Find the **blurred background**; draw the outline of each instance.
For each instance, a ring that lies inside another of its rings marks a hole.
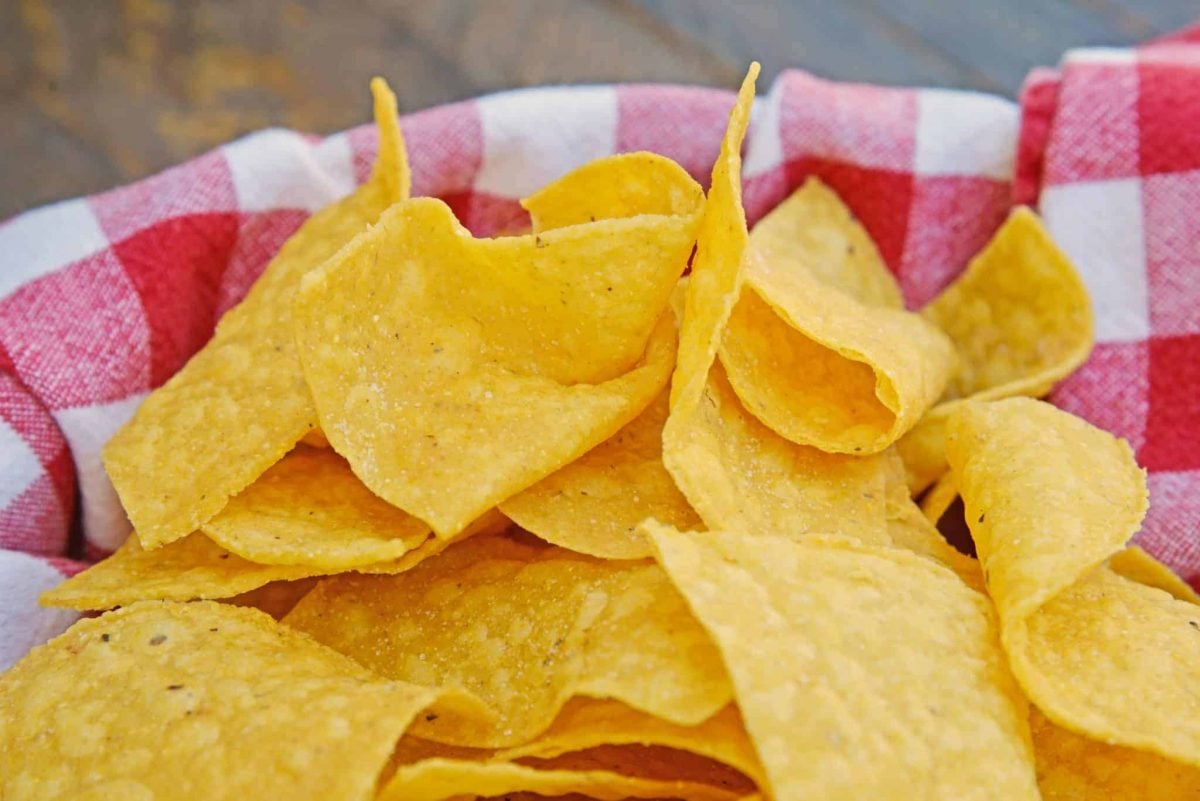
[[[1200,12],[1198,0],[350,0],[253,0],[0,0],[0,218],[51,200],[92,192],[146,175],[249,131],[274,124],[324,134],[368,120],[367,79],[376,72],[389,78],[404,112],[511,87],[564,82],[661,81],[734,87],[752,58],[764,63],[763,88],[783,67],[796,66],[839,80],[970,88],[1014,96],[1031,66],[1054,64],[1063,50],[1076,45],[1123,45],[1160,35],[1192,21]]]

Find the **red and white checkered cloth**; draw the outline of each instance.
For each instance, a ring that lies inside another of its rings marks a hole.
[[[1200,34],[1133,49],[1069,52],[1059,70],[1033,73],[1020,106],[999,97],[947,90],[887,88],[828,82],[799,71],[786,71],[757,103],[745,157],[745,201],[752,222],[813,173],[839,191],[873,235],[913,307],[934,296],[988,239],[1015,200],[1039,204],[1055,237],[1072,256],[1093,294],[1099,344],[1090,362],[1054,395],[1062,405],[1130,440],[1150,472],[1153,505],[1139,542],[1195,583],[1200,576]],[[38,609],[35,595],[81,564],[64,558],[74,537],[91,558],[117,547],[130,529],[99,462],[100,447],[150,390],[162,383],[206,341],[217,318],[240,298],[281,243],[309,214],[366,179],[377,146],[371,125],[321,139],[282,130],[265,130],[132,186],[27,212],[0,226],[0,666],[71,622],[72,614]],[[622,151],[648,149],[675,158],[703,182],[714,160],[733,95],[696,87],[629,86],[544,88],[510,92],[421,112],[402,119],[414,173],[414,194],[443,197],[477,235],[511,229],[525,217],[515,200],[584,161]]]

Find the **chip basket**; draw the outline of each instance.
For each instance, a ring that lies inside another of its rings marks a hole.
[[[757,101],[745,151],[744,202],[751,224],[812,174],[839,192],[876,241],[910,308],[919,308],[955,277],[1016,204],[1033,204],[1085,279],[1095,306],[1097,345],[1088,363],[1053,392],[1053,402],[1129,440],[1148,471],[1153,505],[1136,542],[1200,587],[1200,382],[1200,222],[1200,28],[1135,49],[1085,49],[1068,52],[1058,69],[1033,71],[1018,102],[975,92],[833,83],[796,70],[784,71]],[[38,608],[37,594],[121,544],[130,528],[100,464],[99,449],[152,389],[165,381],[206,341],[218,317],[238,301],[275,251],[309,214],[365,181],[377,147],[372,125],[322,138],[276,129],[263,130],[136,184],[26,212],[0,226],[0,438],[0,669],[71,623],[74,613]],[[518,199],[582,162],[617,152],[651,150],[673,158],[704,184],[734,97],[730,91],[662,85],[537,87],[416,112],[402,119],[413,169],[413,194],[441,197],[477,236],[512,232],[529,223]]]

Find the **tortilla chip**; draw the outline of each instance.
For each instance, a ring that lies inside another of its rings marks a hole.
[[[148,396],[131,420],[104,447],[102,460],[142,544],[151,549],[183,538],[219,512],[228,501],[287,453],[317,422],[316,410],[304,383],[293,334],[293,300],[300,277],[322,263],[381,214],[391,204],[408,196],[410,176],[393,95],[381,78],[372,81],[380,153],[370,180],[349,196],[314,214],[279,250],[245,299],[222,318],[212,339],[168,382]]]
[[[1059,249],[1034,212],[1019,206],[959,277],[921,312],[953,340],[961,357],[960,368],[947,388],[946,399],[970,397],[979,400],[1042,395],[1086,360],[1093,341],[1093,317],[1086,288],[1066,255]]]
[[[784,440],[743,409],[719,364],[713,364],[699,405],[690,418],[678,417],[670,438],[664,428],[664,461],[684,494],[710,529],[738,527],[747,532],[802,537],[813,533],[842,534],[882,545],[888,542],[884,500],[885,488],[883,459],[880,455],[864,458],[831,454]]]
[[[835,192],[816,176],[809,176],[800,187],[756,224],[750,234],[749,245],[761,254],[768,263],[777,260],[797,263],[822,284],[839,290],[868,306],[903,310],[904,304],[899,286],[883,260],[869,234]]]
[[[449,717],[419,721],[414,735],[456,745],[496,747],[518,745],[547,729],[568,699],[582,695],[612,699],[679,725],[695,726],[729,703],[731,692],[718,654],[662,571],[652,563],[599,561],[556,548],[540,548],[497,537],[477,537],[455,546],[406,575],[388,578],[345,575],[324,581],[289,614],[285,622],[384,675],[420,684],[461,687],[491,705],[498,712],[495,726]]]
[[[34,650],[0,678],[0,795],[7,799],[176,799],[279,798],[359,801],[372,795],[378,774],[412,718],[437,699],[437,691],[381,680],[341,655],[279,625],[262,612],[214,603],[179,604],[148,602],[77,623],[63,635]]]
[[[1194,603],[1177,600],[1164,591],[1127,580],[1102,566],[1054,597],[1025,621],[1006,624],[1005,637],[1013,668],[1029,696],[1050,718],[1101,741],[1153,752],[1193,766],[1200,766],[1200,703],[1193,692],[1200,674],[1200,616]]]
[[[895,547],[910,551],[927,558],[954,571],[967,586],[980,593],[987,593],[978,561],[958,551],[941,535],[936,526],[936,521],[930,520],[908,495],[903,464],[893,449],[885,454],[887,461],[886,490],[887,530],[891,544]]]
[[[499,505],[504,513],[521,527],[558,546],[597,557],[613,559],[633,559],[651,556],[651,549],[636,527],[649,517],[682,529],[696,529],[702,525],[698,516],[680,492],[662,463],[662,430],[668,413],[668,394],[664,391],[647,409],[613,436],[575,461]]]
[[[1093,320],[1089,297],[1082,280],[1033,212],[1020,206],[1014,212],[962,274],[921,312],[952,339],[958,351],[960,368],[947,388],[942,406],[936,408],[897,445],[909,470],[910,491],[919,493],[946,470],[943,427],[954,411],[954,399],[990,400],[1019,396],[1040,397],[1086,361],[1094,341]]]
[[[674,778],[645,777],[623,773],[620,768],[629,768],[629,760],[610,756],[611,751],[621,751],[620,746],[601,749],[583,764],[562,764],[565,758],[540,761],[537,766],[503,761],[477,761],[440,757],[432,757],[399,767],[377,797],[382,801],[442,801],[446,799],[497,796],[507,797],[514,792],[532,792],[541,797],[578,793],[590,798],[614,801],[630,798],[686,798],[701,801],[733,801],[751,789],[743,785],[736,790],[708,784],[693,779],[681,770]]]
[[[319,272],[307,277],[298,297],[296,335],[325,436],[374,493],[428,523],[439,536],[452,536],[480,514],[590,450],[637,416],[665,385],[671,366],[675,330],[665,310],[668,296],[691,251],[694,217],[648,215],[573,226],[532,236],[474,240],[439,200],[417,199],[395,206]]]
[[[927,519],[935,525],[940,521],[942,517],[959,496],[958,489],[951,473],[944,473],[924,495],[921,500],[920,509]]]
[[[166,546],[148,551],[132,536],[112,555],[42,594],[40,600],[43,605],[83,610],[103,610],[143,600],[180,601],[229,598],[250,592],[273,582],[298,580],[331,573],[325,569],[302,565],[260,565],[226,551],[201,533],[197,532]],[[354,568],[358,573],[387,574],[403,572],[445,549],[453,542],[430,536],[420,545],[400,558]],[[507,526],[509,521],[497,512],[492,512],[479,519],[461,537],[493,533]]]
[[[1200,798],[1200,769],[1180,764],[1156,755],[1091,740],[1055,725],[1033,709],[1030,721],[1035,751],[1039,787],[1044,801],[1116,801],[1120,799],[1138,799],[1142,801],[1179,801],[1190,798]]]
[[[1111,556],[1107,564],[1111,570],[1129,580],[1165,591],[1179,600],[1200,604],[1200,597],[1195,590],[1169,568],[1137,545],[1131,545]]]
[[[233,499],[218,515],[202,527],[202,532],[224,549],[253,562],[268,565],[304,565],[332,572],[394,560],[424,544],[431,532],[427,525],[376,497],[359,481],[342,458],[330,450],[299,446]]]
[[[649,516],[682,529],[697,528],[701,522],[662,465],[662,431],[668,408],[665,391],[632,422],[583,456],[501,504],[507,515],[523,528],[556,545],[602,558],[627,559],[649,557],[650,549],[635,527]],[[648,214],[688,214],[701,207],[704,193],[681,166],[664,157],[644,152],[618,155],[582,166],[521,202],[532,216],[534,230],[538,232],[601,219],[613,219]]]
[[[528,757],[549,758],[606,745],[635,745],[662,746],[699,755],[731,767],[760,785],[766,783],[762,767],[746,735],[743,722],[736,706],[730,704],[712,717],[695,726],[679,726],[641,712],[619,702],[577,697],[565,705],[550,728],[528,743],[495,752],[498,759],[513,760]]]
[[[278,581],[269,583],[247,592],[225,599],[226,603],[253,608],[266,613],[276,620],[281,620],[298,603],[300,599],[316,586],[317,576],[293,581]]]
[[[751,64],[740,90],[722,141],[719,157],[713,168],[711,184],[700,221],[691,272],[684,295],[684,307],[676,365],[672,379],[670,401],[671,417],[681,422],[693,416],[703,394],[709,370],[715,359],[723,330],[739,294],[742,282],[742,262],[746,252],[748,236],[741,196],[741,147],[748,124],[759,64]],[[671,450],[668,441],[683,433],[671,430],[687,426],[678,421],[673,427],[670,417],[664,435],[664,450]]]
[[[1002,622],[1026,618],[1054,595],[1061,592],[1120,549],[1137,529],[1148,505],[1145,479],[1127,443],[1043,402],[1018,397],[999,402],[963,404],[948,425],[947,451],[966,510],[966,517]]]
[[[1200,765],[1200,701],[1193,689],[1200,684],[1200,618],[1195,604],[1119,576],[1104,565],[1134,534],[1147,508],[1146,481],[1127,444],[1047,404],[1020,398],[964,405],[948,423],[947,452],[958,483],[990,593],[1000,614],[1004,642],[1012,668],[1030,700],[1054,722],[1107,743],[1153,752],[1186,764]]]
[[[733,528],[750,532],[804,534],[812,531],[843,532],[872,541],[885,540],[882,466],[878,459],[861,460],[824,453],[783,439],[745,412],[715,359],[723,330],[741,289],[744,258],[750,258],[740,184],[740,148],[748,120],[758,68],[755,63],[744,81],[721,147],[699,231],[692,272],[686,286],[678,356],[671,386],[670,412],[663,433],[663,463],[685,497],[710,529]]]
[[[1038,799],[1024,702],[1005,664],[987,599],[965,587],[950,571],[915,555],[840,539],[795,540],[719,532],[691,536],[649,523],[646,527],[662,564],[721,649],[745,723],[769,778],[767,793],[775,798],[910,799],[917,787],[923,799],[958,799],[975,796],[983,786],[997,799]]]
[[[817,214],[804,229],[808,233],[790,253],[783,249],[776,226],[767,228],[765,248],[758,246],[758,226],[748,242],[756,257],[745,261],[745,287],[729,319],[720,355],[732,385],[748,411],[786,439],[836,453],[877,453],[908,431],[941,395],[957,361],[951,341],[928,321],[903,309],[872,305],[824,281],[819,270],[839,272],[846,268],[836,262],[815,267],[810,260],[830,247],[842,253],[849,247],[857,254],[860,244],[842,244],[867,235],[847,219],[844,207],[832,215]],[[868,267],[849,277],[834,274],[830,280],[848,283],[874,300],[889,302],[886,292],[860,285],[880,274]],[[792,201],[811,191],[824,197],[833,194],[812,184],[813,190],[801,189]],[[826,245],[808,253],[813,240]],[[821,224],[842,227],[822,232]]]
[[[679,164],[664,156],[647,152],[633,152],[597,159],[574,170],[522,200],[521,204],[530,214],[534,232],[540,232],[602,220],[626,218],[647,215],[688,217],[697,214],[703,203],[703,190]]]

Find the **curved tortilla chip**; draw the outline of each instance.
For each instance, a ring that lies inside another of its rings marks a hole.
[[[521,204],[530,214],[534,231],[539,232],[601,220],[633,217],[642,215],[691,216],[699,211],[703,202],[703,190],[677,162],[660,155],[647,152],[634,152],[598,159],[576,169],[522,200]]]
[[[937,524],[959,495],[958,489],[951,473],[945,473],[937,481],[924,495],[921,500],[920,508],[925,517],[933,524]]]
[[[934,409],[897,445],[909,471],[910,491],[919,493],[946,470],[943,427],[956,406],[954,399],[991,400],[1019,396],[1040,397],[1082,364],[1090,353],[1094,338],[1092,310],[1087,290],[1077,272],[1032,211],[1020,206],[1013,213],[960,276],[921,312],[952,339],[959,353],[959,370],[948,386],[942,404]]]
[[[1111,570],[1127,579],[1148,586],[1163,590],[1179,600],[1200,604],[1200,595],[1180,577],[1163,564],[1137,545],[1131,545],[1111,556],[1107,564]]]
[[[668,412],[668,394],[664,391],[645,411],[610,438],[581,457],[531,487],[501,503],[500,508],[514,523],[555,545],[602,558],[633,559],[651,556],[651,549],[636,527],[649,517],[682,529],[700,528],[700,519],[676,486],[662,462],[662,431]]]
[[[609,437],[643,410],[665,385],[670,371],[675,333],[666,306],[669,293],[686,262],[695,229],[693,217],[642,216],[567,227],[532,236],[474,240],[440,200],[418,199],[396,205],[320,271],[307,277],[297,299],[295,329],[304,369],[326,437],[374,493],[428,523],[439,536],[452,536],[485,511],[555,471]]]
[[[748,411],[786,439],[834,453],[877,453],[890,445],[913,426],[942,393],[956,364],[955,350],[947,337],[918,315],[899,309],[869,306],[819,280],[798,259],[760,254],[745,265],[745,287],[730,317],[719,356],[733,386]]]
[[[317,212],[287,240],[242,302],[223,317],[212,338],[177,374],[146,398],[133,417],[102,450],[105,468],[142,543],[151,549],[185,537],[220,511],[231,497],[243,490],[317,425],[317,414],[302,375],[293,334],[293,300],[300,277],[321,264],[376,219],[389,205],[408,196],[410,176],[393,95],[381,78],[372,81],[380,153],[369,181],[349,196]]]
[[[437,699],[438,691],[381,680],[342,655],[280,625],[261,612],[215,603],[178,604],[147,602],[79,622],[63,635],[36,649],[0,678],[0,795],[7,799],[205,799],[268,798],[359,801],[371,796],[381,769],[413,717]]]
[[[178,601],[231,598],[278,581],[292,581],[329,574],[330,570],[302,565],[260,565],[226,551],[201,533],[197,532],[160,548],[146,551],[132,535],[114,554],[42,594],[40,601],[45,605],[84,610],[101,610],[145,600],[165,600]],[[445,549],[452,541],[430,536],[420,545],[397,559],[353,568],[356,572],[372,574],[401,573]],[[462,536],[493,533],[506,527],[509,521],[497,512],[492,512],[477,520]]]
[[[663,431],[663,463],[685,497],[710,529],[731,528],[753,532],[801,535],[811,531],[842,532],[873,541],[886,541],[882,462],[877,458],[862,460],[825,453],[784,440],[743,409],[716,358],[722,333],[741,289],[744,259],[756,258],[747,248],[748,236],[741,200],[740,149],[748,121],[758,67],[755,63],[745,79],[724,136],[698,234],[692,272],[686,284],[678,355],[671,385],[670,412]]]
[[[627,559],[649,557],[650,549],[635,527],[649,516],[684,529],[699,527],[700,521],[662,464],[662,429],[669,409],[665,392],[630,423],[591,451],[501,504],[510,518],[523,528],[556,545],[602,558]],[[702,207],[703,191],[679,164],[656,154],[638,152],[600,159],[573,171],[521,202],[531,214],[535,233],[590,221],[650,214],[689,214]]]
[[[743,409],[719,362],[711,366],[701,400],[690,419],[679,417],[671,439],[664,428],[664,461],[684,494],[710,529],[738,526],[746,532],[800,537],[815,533],[851,535],[865,542],[888,543],[885,509],[885,476],[882,456],[860,457],[830,454],[783,439]]]
[[[729,322],[720,354],[731,381],[747,408],[780,435],[833,452],[876,452],[910,428],[939,396],[956,362],[951,343],[930,324],[904,310],[900,290],[865,230],[832,190],[815,177],[808,181],[754,227],[747,244],[757,257],[746,261],[746,286]]]
[[[448,799],[505,796],[522,791],[535,793],[539,797],[551,797],[575,793],[603,801],[620,801],[631,798],[648,799],[685,798],[700,801],[732,801],[741,797],[749,788],[743,786],[736,790],[708,784],[693,779],[681,770],[676,778],[653,778],[625,774],[614,768],[606,752],[613,749],[605,749],[583,766],[561,765],[562,758],[547,760],[536,766],[502,761],[472,761],[434,756],[399,768],[376,797],[382,801],[444,801]]]
[[[767,795],[781,799],[960,799],[978,795],[982,787],[998,799],[1038,799],[1024,701],[1005,664],[988,599],[968,589],[949,571],[913,554],[838,540],[796,540],[728,533],[682,534],[658,525],[645,525],[662,564],[720,648],[735,689],[737,702],[768,777]]]
[[[981,593],[986,593],[981,569],[978,561],[961,553],[946,541],[936,526],[936,521],[927,517],[908,495],[903,464],[894,450],[887,453],[887,488],[886,503],[889,539],[894,547],[911,551],[953,570],[968,587]]]
[[[1156,755],[1099,742],[1074,733],[1053,724],[1034,709],[1030,721],[1035,751],[1039,788],[1045,801],[1117,801],[1121,799],[1138,799],[1142,801],[1180,801],[1191,798],[1200,798],[1200,769],[1180,764]]]
[[[345,461],[331,450],[299,447],[266,471],[256,482],[233,498],[223,510],[201,528],[202,532],[223,548],[250,561],[270,565],[303,565],[331,572],[398,559],[423,544],[431,533],[427,525],[373,495],[354,475]]]
[[[522,545],[506,538],[476,538],[455,546],[411,572],[390,578],[345,575],[324,581],[285,618],[287,624],[348,655],[382,674],[419,684],[462,687],[493,706],[498,714],[495,726],[449,717],[420,721],[413,732],[424,738],[459,745],[498,747],[522,744],[549,727],[565,702],[578,695],[615,699],[678,725],[696,726],[728,704],[731,692],[717,653],[661,570],[651,563],[598,561],[559,549]]]
[[[750,233],[749,244],[769,263],[778,259],[796,262],[824,285],[838,289],[867,306],[900,309],[904,306],[899,286],[883,260],[870,236],[835,192],[817,177],[809,176],[801,187],[759,221]]]
[[[712,717],[695,726],[680,726],[636,710],[620,702],[578,697],[565,704],[551,727],[528,743],[495,752],[498,759],[513,760],[528,757],[551,758],[604,745],[629,745],[662,746],[699,755],[733,768],[760,785],[766,783],[762,767],[747,736],[737,707],[731,704]]]
[[[1193,689],[1200,684],[1200,618],[1195,604],[1119,576],[1104,564],[1135,532],[1147,508],[1146,481],[1127,444],[1047,404],[1025,398],[963,405],[947,425],[947,453],[958,484],[990,593],[1000,615],[1003,638],[1012,668],[1029,698],[1055,723],[1110,744],[1148,751],[1194,766],[1200,765],[1200,699]]]

